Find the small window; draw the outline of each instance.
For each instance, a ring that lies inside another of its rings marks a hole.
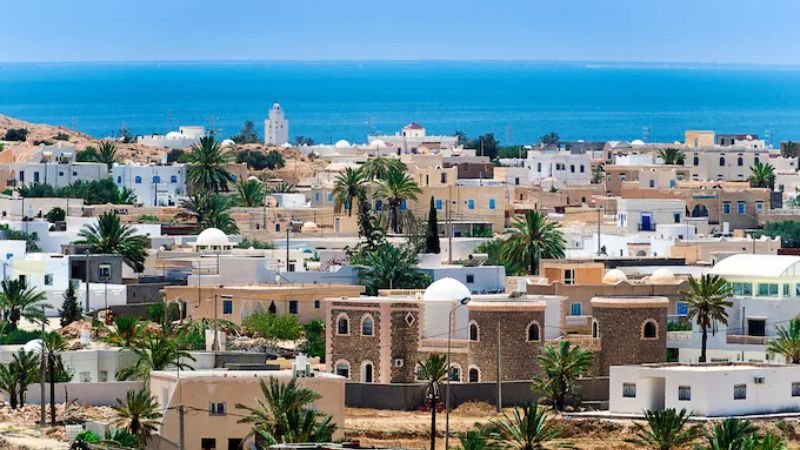
[[[674,211],[673,216],[674,223],[680,223],[681,221],[681,216],[679,212],[675,212]]]
[[[731,282],[733,290],[733,296],[751,296],[753,292],[753,287],[752,283]]]
[[[585,173],[585,167],[582,163],[580,166],[580,173]]]
[[[760,201],[757,201],[755,204],[755,208],[758,213],[762,213],[764,210],[764,202]]]
[[[142,177],[140,176],[136,176],[135,179],[135,183],[137,184],[141,184],[142,182]]]
[[[475,209],[475,203],[474,199],[470,199],[467,201],[468,207],[468,209],[473,210]]]
[[[473,322],[469,326],[469,340],[472,341],[479,341],[479,328],[477,324]]]
[[[789,297],[790,295],[790,284],[783,284],[783,297]]]
[[[468,374],[468,381],[471,383],[476,383],[480,382],[480,373],[478,369],[474,367],[469,369]]]
[[[45,274],[44,277],[44,284],[47,286],[52,286],[53,284],[53,275],[51,274]]]
[[[108,371],[104,370],[102,370],[98,372],[98,382],[108,382]]]
[[[473,284],[474,282],[474,274],[467,274],[466,277],[466,283],[469,284]]]
[[[152,182],[155,184],[157,184],[161,182],[161,179],[159,175],[154,175],[152,178]]]
[[[694,166],[698,166],[699,164],[699,160],[698,156],[694,156],[693,159],[693,164]]]
[[[726,161],[724,157],[720,157],[719,159],[719,163],[720,167],[724,167],[726,165]]]
[[[117,184],[122,184],[122,178],[123,177],[119,176],[117,178]],[[63,175],[63,173],[60,173],[60,175]]]
[[[540,328],[538,323],[534,322],[528,326],[527,333],[527,340],[530,342],[540,341],[541,336],[540,335]]]
[[[580,303],[572,303],[570,306],[570,315],[574,316],[578,316],[582,315],[582,304]]]
[[[650,181],[649,179],[649,188],[655,188],[655,180],[651,179]]]
[[[733,396],[734,400],[745,400],[747,396],[747,388],[746,384],[736,384],[738,385],[734,385],[734,392]]]
[[[436,199],[435,202],[435,209],[440,210],[443,208],[443,203],[442,199]]]
[[[446,184],[447,182],[447,173],[444,173],[444,172],[440,174],[440,180],[442,184]]]
[[[737,204],[737,213],[740,215],[745,215],[746,213],[746,203],[743,201],[738,201]]]
[[[731,213],[731,206],[730,202],[726,201],[727,202],[723,202],[723,214],[725,214],[727,215]]]
[[[634,383],[623,383],[623,397],[626,398],[636,398],[636,384]]]
[[[98,265],[98,276],[101,281],[109,281],[111,277],[111,265],[107,263],[103,263]]]
[[[676,305],[676,314],[679,316],[684,316],[688,315],[688,304],[684,302],[677,302]]]
[[[575,270],[573,269],[565,269],[564,274],[564,284],[567,285],[574,285],[575,283]]]
[[[316,309],[320,309],[321,305],[321,301],[319,300],[315,300],[314,303],[314,308]]]
[[[571,165],[570,166],[570,171],[571,173],[575,173],[575,165],[573,164]]]
[[[223,309],[222,314],[227,315],[233,314],[233,304],[232,300],[228,299],[229,300],[223,300]]]
[[[541,173],[542,171],[542,165],[540,161],[538,164],[537,162],[537,172]]]
[[[226,402],[209,402],[209,416],[226,416]]]
[[[764,297],[778,297],[778,283],[758,283],[758,295]]]
[[[177,183],[177,176],[175,175],[171,175],[170,180],[171,183]]]
[[[744,161],[742,157],[741,156],[737,158],[737,166],[741,166],[740,167],[744,165]]]
[[[298,303],[300,303],[296,300],[290,300],[289,303],[289,313],[292,314],[298,314]]]
[[[216,450],[216,440],[213,438],[201,438],[201,450]]]
[[[656,339],[658,336],[658,329],[657,325],[654,321],[650,320],[645,322],[643,326],[642,337],[645,339]]]
[[[691,401],[691,387],[689,386],[679,386],[678,389],[678,400],[681,401]]]
[[[361,327],[361,332],[362,336],[374,336],[374,321],[371,316],[367,316],[362,320]]]
[[[327,202],[332,202],[333,200],[333,195],[332,193],[328,193],[327,196]]]
[[[342,335],[348,335],[349,333],[349,319],[345,316],[341,316],[337,321],[337,334]]]
[[[496,203],[494,198],[490,198],[488,202],[488,208],[492,210],[494,210],[496,207]]]
[[[800,382],[793,382],[791,385],[791,393],[792,397],[800,397]]]
[[[348,379],[350,378],[350,367],[348,363],[344,362],[341,362],[336,364],[335,369],[335,374],[339,376],[341,376]]]
[[[449,376],[449,381],[454,382],[460,382],[461,380],[461,368],[457,366],[452,366],[450,367]]]
[[[91,383],[92,381],[91,375],[90,372],[80,372],[79,375],[79,381],[82,383]]]

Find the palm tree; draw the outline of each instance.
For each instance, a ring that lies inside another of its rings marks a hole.
[[[201,229],[213,228],[217,228],[228,234],[233,234],[238,232],[238,228],[228,212],[231,207],[231,202],[229,198],[219,195],[209,193],[205,191],[197,191],[180,205],[186,210],[178,215],[185,218],[189,217],[195,218]]]
[[[117,404],[112,407],[116,414],[116,418],[111,421],[113,425],[125,429],[138,438],[142,446],[146,445],[151,435],[156,431],[162,415],[159,411],[160,407],[155,398],[148,393],[145,389],[135,391],[130,389],[126,395],[126,399],[124,403],[117,398]]]
[[[159,333],[151,333],[146,335],[140,340],[131,349],[137,357],[137,361],[133,366],[122,369],[117,374],[117,379],[121,381],[133,379],[149,381],[151,371],[163,370],[169,367],[176,367],[182,370],[193,370],[192,366],[183,362],[188,359],[194,362],[195,358],[187,352],[179,349],[176,342],[172,339]]]
[[[67,350],[68,346],[65,340],[60,334],[54,332],[46,334],[43,340],[43,350],[45,354],[49,377],[50,399],[50,409],[51,425],[55,426],[56,421],[55,402],[55,374],[57,366],[61,363],[60,353]]]
[[[18,388],[17,375],[13,364],[9,363],[10,364],[0,364],[0,390],[4,392],[8,395],[10,405],[12,409],[16,409],[18,405]]]
[[[540,259],[559,258],[564,257],[564,248],[565,242],[557,224],[549,221],[543,213],[529,209],[522,218],[515,221],[514,226],[518,232],[509,237],[503,244],[501,257],[523,266],[527,266],[530,274],[537,274]]]
[[[210,191],[216,193],[222,191],[228,191],[228,184],[233,178],[226,166],[231,160],[231,155],[217,142],[213,136],[201,137],[200,142],[192,146],[190,152],[187,156],[188,169],[187,170],[187,178],[191,187],[195,190],[199,190]]]
[[[742,450],[743,443],[757,432],[757,428],[750,421],[731,418],[727,418],[723,422],[715,424],[710,434],[706,438],[706,448],[709,450]]]
[[[0,282],[0,309],[2,313],[3,320],[8,324],[9,331],[16,330],[20,319],[23,318],[30,321],[39,321],[44,320],[44,308],[50,307],[45,302],[47,298],[45,293],[27,285],[27,281],[16,279],[8,279]]]
[[[540,146],[545,147],[551,145],[558,144],[560,141],[560,137],[558,133],[552,131],[547,133],[539,138]]]
[[[427,381],[427,387],[426,398],[430,400],[431,417],[430,448],[435,450],[436,434],[436,411],[440,396],[440,384],[448,374],[447,363],[447,357],[444,355],[431,354],[425,361],[419,361],[417,367],[417,379]]]
[[[513,409],[513,415],[504,414],[504,418],[492,422],[499,430],[498,444],[502,448],[513,450],[536,450],[544,448],[544,443],[557,438],[561,435],[561,431],[557,428],[555,421],[545,410],[534,403],[529,403]]]
[[[96,159],[97,162],[106,164],[109,171],[111,170],[114,163],[120,160],[116,144],[112,141],[101,141],[98,146],[98,153]]]
[[[16,375],[18,389],[19,405],[24,406],[28,386],[40,380],[40,359],[34,351],[27,352],[23,349],[19,349],[17,353],[13,354],[11,363],[12,370]]]
[[[123,348],[134,348],[144,335],[146,330],[146,324],[133,316],[117,316],[114,320],[114,329],[102,339],[109,344]]]
[[[755,163],[751,168],[751,174],[748,179],[751,187],[760,188],[766,188],[773,189],[774,185],[775,177],[774,167],[768,163],[755,162]]]
[[[768,342],[767,350],[769,353],[782,355],[785,359],[787,363],[796,364],[800,364],[800,320],[796,319],[789,320],[788,326],[776,326],[776,338],[772,339]]]
[[[457,450],[488,450],[490,447],[489,436],[482,430],[479,429],[475,430],[471,430],[465,433],[456,433],[460,444]]]
[[[662,160],[665,165],[683,165],[685,160],[685,156],[683,152],[675,148],[666,148],[658,151],[658,155]]]
[[[416,257],[407,250],[396,247],[387,243],[365,254],[362,260],[357,261],[362,267],[359,271],[359,279],[366,286],[369,293],[375,295],[379,289],[420,289],[426,287],[430,282],[429,276],[415,269]]]
[[[605,176],[605,169],[603,163],[599,163],[592,169],[592,173],[591,184],[599,184],[604,180]]]
[[[788,449],[786,441],[782,436],[769,432],[762,435],[751,435],[744,438],[740,450],[786,450]]]
[[[248,179],[239,182],[235,185],[236,193],[236,202],[239,206],[248,208],[264,206],[265,194],[264,186],[262,182],[255,178]]]
[[[406,167],[404,163],[398,159],[392,159],[384,157],[377,157],[370,159],[361,166],[360,171],[363,175],[363,179],[369,181],[385,179],[390,171],[406,172]]]
[[[633,423],[637,430],[635,443],[643,447],[656,450],[670,450],[684,447],[695,439],[701,433],[701,427],[696,425],[687,428],[687,423],[691,414],[684,409],[677,411],[671,408],[660,410],[649,410],[645,411],[646,426],[637,422]]]
[[[392,230],[396,233],[400,233],[400,209],[403,202],[410,200],[415,200],[417,195],[422,192],[418,185],[411,176],[399,169],[393,168],[386,174],[385,178],[378,180],[378,185],[376,191],[376,196],[384,199],[388,202],[390,210],[390,221]]]
[[[344,172],[339,174],[336,178],[333,191],[334,201],[334,213],[340,213],[343,207],[347,210],[348,216],[352,216],[353,205],[354,201],[360,196],[364,188],[364,184],[365,178],[360,170],[347,167]]]
[[[255,435],[257,440],[262,440],[271,443],[323,442],[329,440],[337,427],[331,423],[330,417],[312,410],[310,406],[321,397],[315,392],[299,386],[295,378],[286,383],[282,382],[275,378],[270,378],[268,387],[264,380],[260,380],[260,387],[264,399],[256,399],[257,406],[253,407],[238,403],[235,408],[247,411],[247,415],[237,422],[248,424],[252,427],[245,439]]]
[[[541,352],[537,357],[537,361],[540,371],[538,377],[534,379],[533,386],[535,391],[547,394],[556,410],[560,411],[564,410],[567,396],[575,395],[577,391],[577,379],[587,374],[592,366],[593,356],[591,352],[583,349],[578,345],[573,346],[567,341],[561,341],[557,347],[550,345],[544,346]]]
[[[285,181],[280,182],[272,185],[267,188],[266,192],[267,194],[284,193],[296,193],[297,191],[296,186],[292,184]]]
[[[144,236],[136,234],[136,230],[128,224],[122,224],[119,216],[109,211],[99,216],[96,224],[85,225],[78,234],[82,239],[76,243],[87,245],[92,253],[99,254],[106,254],[121,255],[124,262],[136,272],[141,273],[144,269],[144,262],[146,258],[146,240]]]
[[[713,274],[702,275],[699,279],[693,277],[689,278],[689,290],[681,293],[688,305],[687,320],[696,320],[697,325],[701,327],[702,332],[701,341],[701,354],[698,362],[706,362],[707,332],[710,327],[715,334],[717,322],[727,325],[727,313],[725,308],[732,306],[732,302],[727,300],[732,294],[732,287],[723,278]]]
[[[786,158],[796,158],[800,155],[798,143],[792,141],[788,141],[781,144],[781,155]]]

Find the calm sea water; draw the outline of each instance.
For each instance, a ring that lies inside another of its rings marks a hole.
[[[583,64],[432,62],[409,63],[377,62],[342,62],[334,63],[277,63],[205,64],[157,63],[135,64],[0,64],[0,113],[27,120],[69,126],[99,137],[109,136],[123,125],[136,133],[164,132],[183,124],[212,124],[226,137],[236,132],[246,119],[261,124],[273,102],[279,101],[286,111],[292,136],[306,135],[321,143],[344,139],[363,143],[368,131],[393,133],[411,120],[421,122],[432,133],[448,133],[461,129],[471,135],[493,131],[502,143],[531,143],[544,133],[554,129],[565,139],[639,139],[665,141],[681,139],[685,128],[765,134],[773,140],[800,139],[800,70],[757,68],[648,67]]]

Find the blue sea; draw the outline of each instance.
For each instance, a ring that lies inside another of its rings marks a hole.
[[[167,131],[181,125],[200,124],[215,128],[225,137],[235,134],[246,119],[261,124],[273,102],[281,102],[289,120],[291,136],[303,135],[323,143],[344,139],[363,143],[368,133],[393,133],[412,120],[421,123],[432,133],[453,134],[457,129],[475,135],[491,131],[504,144],[533,143],[542,134],[554,130],[567,140],[641,139],[662,142],[682,139],[684,129],[710,129],[722,132],[754,133],[771,140],[800,139],[800,68],[574,63],[478,62],[315,62],[155,63],[0,64],[0,113],[25,120],[68,126],[98,137],[112,136],[122,126],[138,134]]]

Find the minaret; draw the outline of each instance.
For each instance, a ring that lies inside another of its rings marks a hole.
[[[289,142],[289,124],[284,115],[284,112],[279,104],[275,103],[268,114],[268,118],[265,122],[264,140],[267,145],[279,146]]]

